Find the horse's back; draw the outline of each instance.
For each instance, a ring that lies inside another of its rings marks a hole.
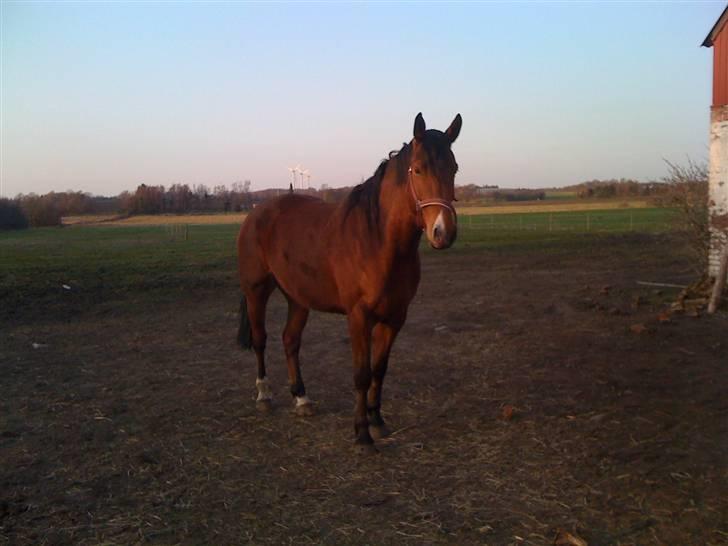
[[[310,196],[295,194],[287,194],[268,201],[257,207],[247,216],[242,225],[238,239],[238,248],[248,250],[256,244],[269,246],[277,240],[283,237],[289,240],[298,238],[298,235],[320,232],[328,222],[336,206]]]
[[[313,197],[296,194],[288,194],[269,201],[255,208],[244,221],[238,237],[238,252],[242,287],[253,285],[272,275],[286,293],[307,307],[334,309],[338,307],[338,298],[328,293],[336,291],[329,265],[328,249],[336,206]]]

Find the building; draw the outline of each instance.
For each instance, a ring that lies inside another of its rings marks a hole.
[[[709,208],[711,232],[711,249],[709,259],[709,275],[717,276],[721,252],[728,233],[728,31],[725,26],[728,21],[728,7],[726,7],[701,46],[713,48],[713,78],[709,152],[710,163],[709,170]]]

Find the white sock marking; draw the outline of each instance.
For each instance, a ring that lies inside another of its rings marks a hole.
[[[312,401],[305,395],[301,397],[296,397],[296,407],[303,406],[303,405],[312,404]]]
[[[272,391],[269,384],[267,376],[262,379],[256,378],[256,386],[258,390],[258,395],[256,401],[272,400],[273,398]]]

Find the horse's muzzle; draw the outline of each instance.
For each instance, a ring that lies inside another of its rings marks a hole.
[[[455,242],[457,234],[457,226],[455,216],[446,211],[440,211],[435,222],[433,223],[432,227],[427,230],[427,236],[431,246],[435,249],[445,249],[450,247]]]
[[[449,248],[455,242],[456,238],[456,230],[453,230],[451,235],[438,233],[440,232],[435,229],[432,239],[430,239],[430,243],[433,248],[438,250],[445,249]]]

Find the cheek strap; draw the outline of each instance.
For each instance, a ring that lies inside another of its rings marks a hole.
[[[413,178],[413,171],[411,166],[408,170],[408,185],[414,201],[416,210],[416,219],[418,227],[424,231],[426,228],[421,210],[429,206],[440,206],[450,211],[456,219],[457,218],[457,214],[451,202],[440,198],[433,198],[421,200],[419,199],[414,187]]]

